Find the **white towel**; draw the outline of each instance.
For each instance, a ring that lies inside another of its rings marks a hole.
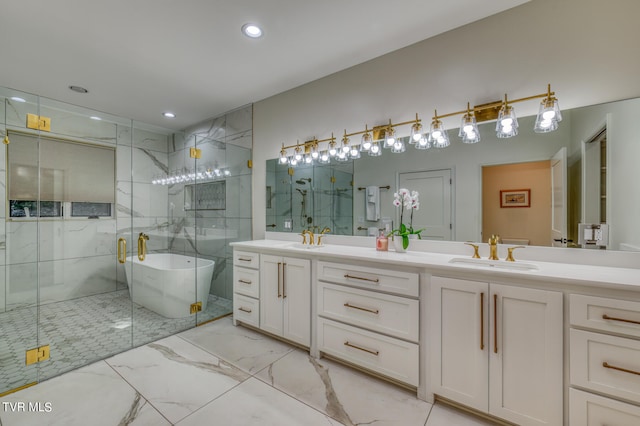
[[[380,218],[380,188],[377,186],[367,186],[365,193],[365,215],[367,221],[378,221]]]

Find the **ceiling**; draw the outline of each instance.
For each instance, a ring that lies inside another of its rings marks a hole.
[[[176,130],[180,130],[243,105],[261,100],[406,46],[521,4],[528,0],[339,0],[121,0],[99,1],[73,0],[32,0],[28,2],[0,0],[0,86],[6,87]],[[239,29],[247,22],[257,23],[263,28],[264,36],[254,40],[244,36]],[[82,86],[90,92],[81,95],[68,89],[70,85]],[[173,111],[177,116],[174,120],[162,117],[163,111]]]

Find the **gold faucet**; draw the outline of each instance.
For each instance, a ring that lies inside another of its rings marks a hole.
[[[325,233],[327,233],[331,232],[330,228],[326,227],[324,227],[321,232],[319,236],[318,237],[317,241],[317,245],[322,245],[322,241],[321,240]]]
[[[497,245],[499,241],[499,236],[495,235],[493,235],[489,238],[488,243],[490,247],[490,254],[488,259],[491,260],[499,260],[498,256],[497,255]]]
[[[138,242],[138,258],[141,262],[145,260],[147,251],[146,246],[146,241],[150,239],[148,235],[141,232],[139,235]]]
[[[309,229],[307,230],[306,231],[307,235],[309,235],[309,245],[314,245],[314,232]]]
[[[478,259],[480,258],[478,250],[479,249],[479,245],[468,242],[465,243],[465,244],[473,247],[474,251],[472,258],[476,258]]]
[[[303,245],[307,243],[306,237],[307,231],[308,230],[303,230],[301,234],[300,234],[302,237],[303,238],[302,243]]]
[[[525,248],[525,246],[513,246],[515,247],[510,247],[506,250],[508,250],[508,254],[505,260],[507,261],[514,262],[515,260],[513,256],[513,250],[520,248]]]

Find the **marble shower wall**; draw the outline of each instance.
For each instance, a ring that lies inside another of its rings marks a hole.
[[[181,172],[195,169],[199,171],[215,170],[228,171],[229,175],[214,179],[203,179],[202,184],[222,182],[216,189],[225,186],[224,208],[210,209],[194,209],[188,198],[194,193],[199,197],[205,196],[205,188],[182,183],[168,186],[169,219],[175,238],[169,242],[168,248],[170,252],[211,259],[216,262],[210,294],[232,300],[232,250],[228,243],[235,241],[248,240],[252,238],[251,221],[251,170],[247,165],[251,157],[253,139],[252,124],[252,104],[186,129],[184,135],[176,135],[169,143],[168,163],[170,172]],[[197,160],[190,158],[189,148],[196,147],[202,151],[201,158]]]

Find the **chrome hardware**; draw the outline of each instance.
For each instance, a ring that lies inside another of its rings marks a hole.
[[[609,315],[603,314],[602,318],[606,320],[609,320],[623,322],[640,325],[640,322],[638,321],[624,319],[620,318],[611,317],[607,316]]]
[[[468,242],[467,242],[463,244],[473,247],[474,251],[472,258],[476,258],[478,259],[480,258],[478,250],[479,249],[479,245]]]
[[[508,250],[508,254],[505,260],[507,261],[514,262],[515,260],[513,256],[513,251],[516,249],[521,248],[525,248],[525,246],[516,246],[514,247],[510,247],[506,250]]]
[[[141,232],[139,235],[138,242],[138,258],[140,261],[144,261],[146,257],[147,252],[146,243],[149,239],[149,236]]]
[[[375,314],[379,314],[379,310],[377,309],[372,309],[361,307],[354,305],[351,304],[347,302],[343,306],[350,308],[368,312]]]
[[[380,351],[367,349],[360,346],[356,345],[353,344],[348,341],[344,342],[344,345],[356,349],[378,356],[379,354],[379,352]]]
[[[117,244],[117,255],[119,263],[124,264],[126,261],[126,240],[123,238],[119,238]]]
[[[614,366],[607,363],[608,362],[603,362],[603,367],[619,371],[627,373],[636,375],[640,375],[640,372],[632,370],[626,369],[619,367]]]
[[[366,281],[378,283],[379,281],[378,277],[374,279],[361,277],[349,275],[350,274],[346,274],[345,273],[344,278],[361,280]]]

